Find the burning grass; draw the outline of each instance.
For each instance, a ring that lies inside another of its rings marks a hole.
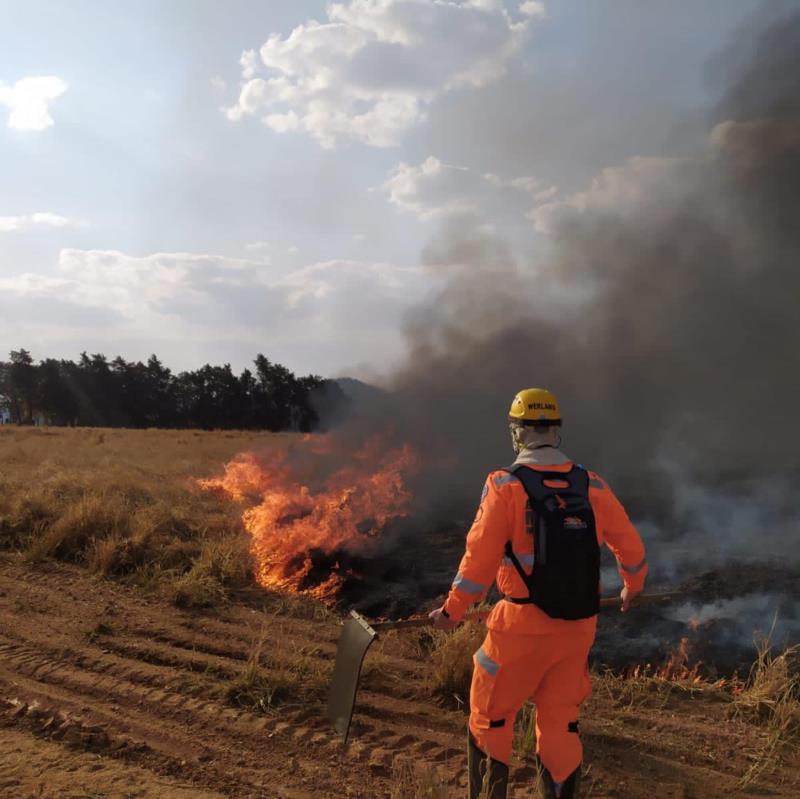
[[[344,465],[326,436],[190,431],[8,428],[0,428],[0,549],[20,552],[32,564],[52,558],[83,565],[97,573],[168,595],[176,605],[189,609],[216,607],[237,595],[281,606],[284,593],[307,595],[333,605],[340,589],[387,524],[406,515],[412,498],[403,481],[416,467],[416,457],[410,449],[385,450],[378,439],[371,440]],[[295,602],[294,611],[310,612]]]
[[[699,695],[710,701],[731,702],[742,688],[742,682],[737,675],[721,678],[706,670],[703,663],[692,658],[692,641],[684,636],[660,665],[644,663],[619,671],[596,666],[593,671],[594,692],[601,692],[610,702],[613,707],[625,711],[635,712],[637,708],[646,707],[650,709],[663,710],[669,706],[673,699],[682,695],[694,696]]]
[[[210,607],[254,586],[250,539],[241,524],[241,508],[198,489],[195,476],[217,472],[237,452],[254,446],[263,450],[292,441],[289,435],[246,433],[215,434],[196,431],[119,430],[18,428],[0,427],[0,549],[18,551],[31,563],[53,558],[83,565],[104,576],[126,580],[170,595],[175,603],[184,607]]]
[[[247,505],[242,518],[244,526],[251,537],[258,583],[266,588],[304,593],[330,603],[334,601],[348,573],[347,558],[365,552],[389,522],[407,515],[412,497],[405,484],[405,477],[417,468],[416,455],[410,447],[386,449],[379,437],[373,437],[344,464],[332,447],[331,436],[305,436],[293,450],[279,449],[260,455],[246,453],[229,461],[222,476],[203,480],[199,484],[206,490]]]

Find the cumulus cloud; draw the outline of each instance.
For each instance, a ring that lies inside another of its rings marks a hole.
[[[523,176],[506,179],[490,173],[480,173],[466,167],[449,165],[434,157],[430,157],[417,166],[401,163],[393,171],[382,187],[392,204],[405,211],[412,213],[424,221],[455,215],[469,215],[490,218],[499,215],[512,215],[520,218],[541,193],[548,193],[554,189],[542,184],[534,177]]]
[[[60,215],[49,212],[38,212],[32,214],[12,216],[0,216],[0,233],[12,232],[26,229],[37,226],[52,227],[63,227],[70,224],[70,220]]]
[[[53,76],[23,78],[10,86],[0,81],[0,105],[9,108],[8,127],[21,130],[42,130],[52,126],[54,122],[49,110],[50,102],[65,93],[69,85],[60,78]]]
[[[62,249],[59,255],[59,269],[69,285],[61,289],[74,299],[89,304],[100,304],[111,307],[130,319],[141,319],[144,315],[173,316],[189,322],[207,323],[210,318],[249,321],[248,310],[257,313],[259,308],[271,308],[281,303],[269,281],[268,267],[262,262],[213,255],[189,253],[158,253],[142,256],[136,256],[113,250],[92,250]]]
[[[113,309],[99,305],[88,305],[70,296],[72,286],[68,280],[29,273],[25,273],[9,279],[0,279],[0,331],[8,338],[19,336],[28,328],[38,336],[41,329],[63,327],[95,331],[101,327],[105,329],[122,321],[122,317]],[[3,331],[3,322],[11,326]]]
[[[384,263],[366,263],[350,260],[332,260],[313,264],[292,272],[281,281],[281,287],[285,290],[289,307],[297,307],[309,299],[320,300],[336,296],[338,306],[356,291],[362,291],[368,286],[372,292],[365,306],[375,309],[374,317],[378,321],[384,309],[382,300],[389,299],[391,294],[401,296],[411,285],[422,279],[422,270],[417,267],[399,267]]]
[[[258,56],[255,50],[251,49],[243,52],[240,59],[240,65],[242,69],[242,79],[249,80],[254,77],[258,69]]]
[[[241,54],[242,84],[238,101],[226,111],[232,121],[255,115],[276,132],[303,130],[326,148],[334,147],[340,138],[350,138],[378,148],[396,145],[406,130],[423,120],[428,106],[440,95],[460,87],[481,87],[501,77],[526,38],[539,3],[524,3],[515,18],[496,0],[355,0],[327,5],[327,22],[312,20],[295,28],[286,38],[273,33],[256,54],[252,49]]]
[[[532,17],[537,17],[542,18],[546,16],[546,8],[544,2],[540,2],[539,0],[526,0],[520,4],[520,12],[525,15]]]

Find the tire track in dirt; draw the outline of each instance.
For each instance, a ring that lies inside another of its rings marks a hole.
[[[337,796],[335,774],[344,767],[363,771],[364,797],[388,796],[387,780],[398,752],[429,763],[447,763],[456,774],[462,765],[461,737],[451,725],[420,716],[414,705],[380,692],[364,692],[359,705],[359,735],[345,753],[327,725],[319,700],[304,708],[286,708],[268,716],[230,707],[219,698],[226,683],[240,674],[257,637],[249,618],[250,634],[243,633],[244,611],[208,623],[124,593],[69,574],[67,581],[54,581],[51,567],[46,575],[5,573],[0,563],[0,597],[18,605],[7,628],[0,630],[0,697],[3,723],[18,724],[39,737],[67,746],[78,745],[101,752],[105,756],[138,763],[160,774],[181,774],[183,779],[233,796],[275,796],[275,790],[301,797],[309,782],[315,783],[314,796]],[[321,637],[319,624],[260,614],[261,633],[279,635],[291,626],[295,644],[323,667],[331,667],[337,630]],[[263,787],[265,765],[284,762],[280,786]],[[100,618],[110,618],[109,633],[89,636],[79,626]],[[401,675],[410,675],[409,661],[400,657],[396,665]],[[73,730],[67,739],[58,731]],[[130,626],[122,618],[136,618]]]
[[[62,780],[61,792],[39,793],[48,799],[93,795],[92,768],[100,766],[104,785],[136,783],[146,799],[226,797],[252,799],[388,799],[397,758],[440,769],[450,787],[451,799],[463,796],[465,783],[465,717],[434,706],[421,689],[426,663],[414,661],[414,646],[387,638],[373,648],[358,699],[350,746],[344,752],[325,719],[321,693],[289,694],[286,702],[263,713],[229,704],[225,692],[246,670],[259,641],[264,640],[259,667],[268,680],[296,661],[323,682],[332,667],[338,631],[333,619],[295,618],[235,604],[208,613],[189,613],[121,584],[99,579],[73,567],[47,563],[41,571],[0,553],[0,789],[0,799],[34,796],[3,784],[6,770],[19,786],[48,772],[38,752],[51,752],[51,774],[63,776],[61,763],[77,769],[88,782],[76,786]],[[683,695],[614,697],[610,689],[591,698],[584,726],[584,740],[591,766],[586,788],[597,799],[653,797],[654,784],[668,798],[754,796],[740,791],[730,765],[738,757],[739,775],[765,735],[726,719],[724,707],[699,697],[699,705]],[[509,799],[532,799],[535,772],[530,758],[513,767]],[[794,797],[793,785],[775,792],[776,797]],[[13,750],[14,762],[2,759]]]
[[[274,728],[271,719],[228,708],[220,709],[211,686],[187,694],[181,691],[175,680],[161,671],[147,673],[117,657],[111,662],[107,653],[101,657],[61,652],[60,659],[43,647],[35,649],[23,644],[0,644],[0,659],[20,674],[45,684],[60,687],[68,692],[90,696],[96,700],[128,707],[132,718],[143,712],[149,717],[158,710],[185,724],[200,714],[231,737],[243,732],[247,736]],[[375,727],[362,724],[358,727],[365,748],[374,749],[379,742],[383,744],[380,748],[403,749],[438,762],[461,752],[453,749],[452,725],[406,710],[402,703],[380,695],[364,692],[358,714],[376,719],[382,724],[374,734]],[[298,727],[295,739],[307,738],[315,732],[327,732],[327,726],[316,711],[293,711],[282,714],[285,720],[295,725],[307,718],[316,722],[313,727]],[[439,743],[403,732],[410,727],[425,728],[449,739],[446,743]],[[154,662],[149,650],[130,644],[120,649],[144,656],[148,664]],[[168,661],[171,668],[187,668],[178,658],[161,657],[160,662]],[[105,650],[120,651],[108,642],[104,642]],[[325,741],[325,748],[336,748],[336,741]],[[188,669],[193,673],[199,668],[193,660]],[[315,743],[322,744],[322,735]]]
[[[0,796],[4,799],[86,799],[90,797],[117,799],[133,797],[146,797],[154,799],[224,799],[222,794],[183,783],[179,780],[157,775],[135,764],[111,758],[103,759],[91,750],[69,749],[60,743],[41,736],[32,739],[30,732],[22,727],[5,726],[0,715]]]
[[[149,677],[142,683],[112,675],[104,674],[106,663],[83,658],[79,668],[68,662],[56,662],[45,654],[25,645],[0,645],[0,680],[9,683],[12,679],[18,688],[29,693],[38,693],[63,702],[94,700],[90,713],[100,716],[107,725],[118,723],[112,716],[124,707],[125,730],[143,740],[153,749],[161,749],[168,755],[201,760],[207,758],[208,752],[199,745],[206,742],[201,738],[196,745],[176,749],[176,742],[181,740],[181,733],[171,727],[184,729],[187,725],[198,722],[206,729],[213,727],[215,733],[225,734],[226,744],[233,738],[241,738],[240,744],[244,746],[257,734],[262,732],[273,733],[278,722],[275,717],[253,715],[210,701],[197,698],[168,687],[165,680],[159,685],[153,685]],[[285,720],[296,724],[313,717],[313,711],[287,712]],[[165,733],[154,735],[150,721],[155,717]],[[138,673],[132,670],[130,677]]]
[[[86,745],[86,731],[103,731],[97,740],[100,748],[117,757],[132,756],[159,773],[179,773],[204,786],[214,786],[228,793],[232,783],[237,786],[232,795],[259,795],[257,790],[263,783],[263,742],[296,726],[303,716],[294,713],[283,725],[273,719],[254,717],[245,720],[234,710],[158,689],[143,689],[120,679],[108,684],[88,673],[80,673],[65,667],[52,668],[51,664],[24,653],[11,661],[11,668],[0,667],[0,694],[13,697],[4,701],[12,719],[30,722],[28,708],[35,708],[35,721],[41,714],[69,721],[68,727],[74,733],[65,743]],[[231,769],[229,752],[236,751],[235,768]],[[40,675],[43,664],[48,667],[47,676]],[[53,725],[49,724],[37,729],[44,733]]]

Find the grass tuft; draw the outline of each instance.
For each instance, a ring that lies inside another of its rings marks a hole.
[[[175,579],[171,588],[171,600],[178,607],[186,609],[200,609],[218,606],[226,603],[227,599],[226,593],[223,587],[216,578],[200,569],[193,567],[189,572]]]
[[[125,512],[120,503],[103,496],[88,496],[70,506],[39,536],[31,539],[25,551],[26,557],[33,562],[40,561],[48,557],[52,557],[71,562],[81,562],[84,558],[87,548],[96,540],[115,535],[121,536],[127,534],[128,524]]]
[[[103,636],[112,636],[115,632],[114,628],[109,624],[99,620],[93,627],[85,631],[84,635],[88,642],[93,643]]]
[[[390,799],[448,799],[448,786],[438,769],[427,764],[417,762],[407,758],[399,758],[395,760],[392,775]]]
[[[774,654],[769,634],[756,642],[757,657],[744,688],[733,699],[734,715],[759,724],[765,728],[766,736],[762,747],[741,779],[739,787],[746,788],[777,764],[779,752],[789,749],[797,752],[800,747],[800,645],[791,646],[778,654]]]
[[[516,719],[514,743],[514,750],[521,759],[526,760],[532,759],[536,752],[536,709],[532,702],[526,702],[521,709]]]
[[[232,592],[252,584],[253,564],[248,539],[242,535],[229,538],[209,539],[202,543],[200,550],[189,571],[175,580],[172,587],[172,600],[177,606],[185,608],[203,608],[221,605],[228,601]]]
[[[472,656],[479,647],[485,635],[485,628],[479,624],[467,623],[460,626],[450,633],[432,631],[434,646],[430,658],[430,669],[428,687],[430,694],[447,706],[454,706],[467,710],[469,705],[469,694],[473,667]]]
[[[18,549],[23,548],[31,537],[41,534],[53,520],[53,510],[50,504],[42,497],[34,493],[22,492],[15,492],[10,485],[3,485],[2,490],[2,498],[0,506],[0,549]]]
[[[267,637],[262,633],[240,674],[225,690],[225,698],[227,702],[235,706],[261,713],[266,713],[272,710],[274,705],[285,699],[290,692],[284,679],[266,672],[261,665],[263,648]]]

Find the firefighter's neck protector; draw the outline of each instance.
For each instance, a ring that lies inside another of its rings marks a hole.
[[[543,447],[552,447],[557,448],[561,445],[560,427],[551,426],[544,430],[521,426],[517,422],[512,422],[509,427],[514,451],[517,456],[526,450],[533,450]]]

